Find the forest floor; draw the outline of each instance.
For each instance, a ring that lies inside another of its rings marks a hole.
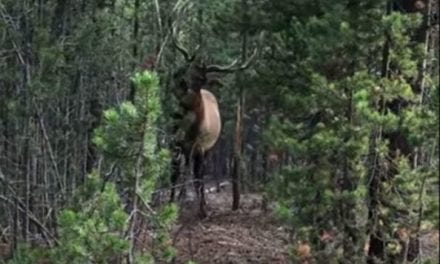
[[[207,195],[208,218],[199,221],[196,217],[198,208],[189,208],[188,212],[181,215],[178,225],[174,231],[173,236],[178,253],[176,263],[187,263],[190,259],[199,264],[210,263],[289,263],[289,252],[288,234],[275,220],[272,214],[261,209],[262,196],[257,194],[242,194],[240,209],[236,211],[231,211],[232,199],[231,192],[211,193]]]
[[[196,202],[189,202],[183,205],[179,219],[172,233],[173,243],[178,252],[175,263],[187,263],[191,260],[199,264],[212,263],[236,264],[241,263],[292,263],[288,253],[292,251],[292,245],[289,241],[288,233],[276,220],[272,212],[262,209],[262,196],[258,194],[241,194],[240,209],[236,211],[231,211],[232,199],[231,190],[225,190],[219,193],[213,192],[207,194],[207,207],[208,217],[202,220],[198,220]],[[430,259],[437,260],[439,256],[439,231],[426,233],[422,237],[422,251],[423,259]]]

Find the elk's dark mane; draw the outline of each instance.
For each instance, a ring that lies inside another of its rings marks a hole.
[[[195,114],[195,121],[188,132],[188,138],[190,141],[194,141],[197,137],[199,132],[198,130],[200,125],[203,121],[205,116],[204,110],[204,106],[202,102],[201,94],[199,93],[195,95],[195,99],[193,103],[190,107],[191,111]]]

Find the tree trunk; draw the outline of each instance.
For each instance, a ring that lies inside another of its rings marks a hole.
[[[236,114],[235,136],[234,147],[233,164],[232,181],[233,201],[232,210],[236,210],[239,208],[240,200],[240,185],[239,187],[240,179],[241,155],[241,150],[242,140],[241,136],[242,128],[242,113],[243,115],[242,106],[242,92],[241,92],[237,103]]]
[[[133,32],[133,38],[132,55],[133,59],[137,59],[138,57],[138,43],[139,21],[139,14],[140,0],[135,0],[134,11]],[[135,87],[133,82],[130,82],[130,86],[129,99],[132,102],[134,102],[135,94]],[[134,70],[136,66],[135,62],[133,62],[132,66],[132,70]]]
[[[245,97],[243,83],[240,77],[242,73],[236,73],[239,80],[239,92],[237,101],[236,116],[235,138],[234,147],[234,168],[232,176],[233,202],[232,210],[236,210],[239,208],[240,198],[240,180],[242,176],[241,173],[242,154],[243,142],[243,127],[244,107]],[[247,8],[247,0],[241,0],[243,16],[242,21],[244,26],[243,26],[241,34],[242,34],[242,61],[246,61],[247,39],[246,35],[247,31],[245,25],[247,21],[247,16],[246,12]]]

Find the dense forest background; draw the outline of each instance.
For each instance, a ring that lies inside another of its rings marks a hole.
[[[270,214],[286,235],[286,261],[216,259],[217,263],[412,263],[437,263],[425,257],[421,241],[426,233],[438,232],[439,219],[439,4],[432,0],[344,0],[322,1],[287,0],[194,0],[188,1],[92,0],[1,0],[0,6],[0,260],[9,263],[185,263],[173,238],[185,207],[165,203],[169,182],[170,142],[172,138],[171,114],[175,109],[173,75],[185,59],[171,43],[171,22],[178,26],[177,37],[200,62],[226,64],[236,59],[245,61],[257,47],[256,55],[249,69],[216,76],[218,84],[210,88],[219,101],[222,119],[222,134],[208,161],[207,181],[218,186],[232,182],[242,193],[241,205],[236,192],[234,209],[245,208],[247,192],[261,195],[261,214],[256,219]],[[212,220],[216,205],[232,210],[231,198],[219,204],[212,201],[222,194],[214,193],[209,201]],[[185,262],[213,263],[191,255]],[[225,189],[226,197],[232,197],[231,190]],[[139,246],[148,239],[148,247]]]

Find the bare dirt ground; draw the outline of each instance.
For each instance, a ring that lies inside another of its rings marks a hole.
[[[289,249],[287,234],[274,220],[273,216],[261,210],[261,195],[247,194],[241,196],[241,208],[236,212],[231,212],[232,198],[230,192],[207,194],[208,212],[208,217],[200,222],[195,216],[198,208],[188,207],[186,213],[182,214],[179,223],[174,232],[175,246],[178,250],[178,257],[175,263],[187,263],[190,259],[200,264],[209,263],[289,263],[288,249]]]

